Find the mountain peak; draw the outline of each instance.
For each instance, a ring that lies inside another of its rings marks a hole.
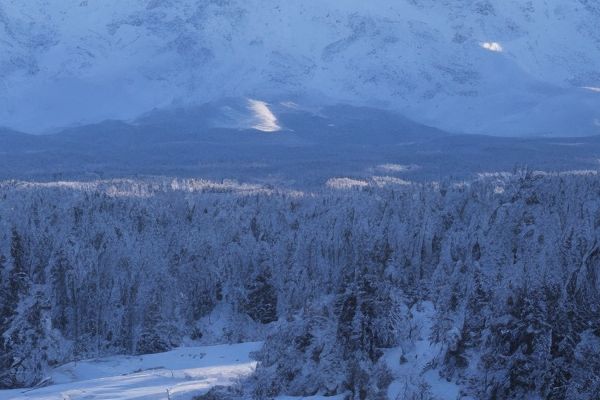
[[[376,0],[371,2],[326,0],[314,3],[247,0],[211,1],[183,0],[157,1],[63,1],[59,5],[40,0],[27,1],[7,0],[0,5],[0,50],[5,56],[0,65],[0,77],[5,88],[0,95],[0,123],[26,131],[43,131],[53,127],[109,119],[131,119],[151,109],[181,104],[200,104],[230,97],[256,98],[268,103],[282,97],[303,96],[320,105],[341,103],[395,109],[418,121],[452,131],[516,135],[545,134],[562,135],[600,133],[593,121],[599,118],[600,100],[596,91],[579,89],[600,87],[600,32],[595,28],[600,10],[590,1],[534,0],[526,2],[511,0],[495,3],[488,1]],[[577,119],[576,127],[563,121]]]

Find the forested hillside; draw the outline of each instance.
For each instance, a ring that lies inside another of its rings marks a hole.
[[[153,353],[191,342],[202,344],[264,340],[256,373],[241,385],[220,395],[265,398],[277,395],[347,394],[351,399],[384,399],[391,387],[403,387],[405,398],[433,399],[435,395],[427,372],[458,387],[463,395],[478,399],[598,399],[600,386],[600,177],[591,173],[548,174],[525,171],[510,175],[487,175],[471,182],[412,184],[394,179],[378,185],[344,186],[309,192],[270,189],[256,186],[188,180],[106,181],[87,183],[30,183],[13,181],[0,183],[0,387],[30,386],[40,381],[52,365],[99,355]],[[420,362],[409,356],[423,339],[435,344],[438,351],[422,370],[416,370]],[[399,372],[408,366],[417,371],[410,379]],[[431,315],[431,328],[424,330],[422,315]]]

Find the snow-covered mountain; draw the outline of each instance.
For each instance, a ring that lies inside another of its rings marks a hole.
[[[3,0],[0,4],[0,125],[36,133],[57,127],[106,119],[131,119],[154,108],[219,101],[224,98],[250,98],[273,103],[292,101],[306,107],[340,103],[398,110],[412,119],[450,131],[512,135],[538,134],[575,135],[600,133],[600,28],[600,4],[591,0],[506,0],[498,3],[490,0],[332,0],[310,1],[242,0]],[[266,104],[258,102],[256,112],[265,112]]]

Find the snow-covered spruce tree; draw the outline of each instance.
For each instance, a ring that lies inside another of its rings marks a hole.
[[[45,375],[49,367],[57,364],[64,356],[63,351],[60,347],[62,340],[60,333],[52,327],[49,312],[50,307],[48,300],[43,292],[37,291],[19,302],[17,313],[14,318],[9,329],[4,333],[5,345],[12,359],[12,363],[9,368],[8,374],[13,386],[30,386],[41,380]]]
[[[26,298],[29,293],[30,283],[26,273],[24,247],[21,235],[14,226],[10,233],[10,260],[11,266],[6,273],[6,283],[3,288],[3,309],[2,338],[3,357],[2,355],[4,369],[0,373],[0,382],[6,387],[19,386],[23,384],[17,375],[17,370],[23,362],[18,356],[16,346],[17,346],[11,338],[14,329],[13,327],[18,324],[20,311],[19,306],[20,301]]]
[[[289,321],[281,321],[277,330],[269,337],[263,350],[258,354],[259,368],[250,383],[257,398],[273,396],[282,392],[300,396],[307,396],[319,393],[324,395],[345,394],[354,399],[385,398],[385,391],[391,380],[387,367],[381,359],[382,349],[396,345],[402,338],[404,320],[408,311],[401,298],[386,282],[378,282],[375,275],[365,269],[362,273],[348,274],[338,294],[329,295],[304,308],[303,313]]]
[[[341,345],[343,361],[348,365],[343,389],[349,390],[352,398],[363,400],[369,398],[385,398],[385,391],[388,387],[379,387],[377,381],[378,377],[375,373],[377,363],[382,355],[382,348],[397,344],[399,331],[396,326],[390,325],[382,321],[390,316],[390,321],[395,321],[394,317],[401,308],[395,309],[395,304],[388,299],[380,297],[378,291],[383,285],[377,285],[377,281],[365,270],[364,272],[356,276],[359,282],[351,282],[343,291],[338,299],[338,307],[337,342]]]
[[[154,291],[145,310],[141,327],[141,332],[137,341],[136,352],[140,354],[150,354],[163,352],[171,348],[171,344],[168,339],[168,332],[164,332],[162,317],[160,312],[161,304],[161,299],[159,291]]]
[[[12,383],[8,373],[10,367],[12,363],[12,358],[3,335],[9,327],[11,321],[15,314],[15,309],[16,309],[14,301],[11,301],[11,293],[9,285],[9,272],[7,268],[7,261],[5,256],[0,253],[0,372],[0,383],[0,387],[9,387]]]
[[[74,272],[72,266],[63,251],[59,251],[50,269],[51,297],[53,304],[51,308],[52,312],[52,323],[54,327],[62,332],[69,333],[75,333],[74,324],[74,313],[72,305]]]
[[[266,271],[257,275],[254,280],[247,289],[248,291],[248,295],[243,307],[245,311],[254,321],[266,324],[277,320],[277,295],[276,290],[270,281],[270,272]]]
[[[11,234],[11,250],[12,268],[8,272],[8,285],[4,299],[6,309],[11,315],[3,321],[2,346],[4,351],[3,362],[6,369],[3,370],[1,379],[4,386],[13,387],[19,387],[32,385],[44,377],[48,367],[54,365],[65,355],[61,354],[60,345],[62,338],[59,332],[53,328],[50,319],[50,304],[44,291],[45,285],[33,283],[28,273],[26,252],[22,235],[13,227]]]

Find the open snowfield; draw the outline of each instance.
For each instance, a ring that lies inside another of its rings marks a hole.
[[[21,389],[0,391],[0,399],[56,400],[97,399],[117,400],[136,399],[143,400],[160,399],[190,399],[217,385],[229,385],[254,371],[256,364],[250,357],[250,353],[260,348],[261,342],[239,344],[196,347],[183,347],[164,353],[139,356],[116,356],[66,364],[53,370],[49,377],[52,383],[48,386],[32,390]]]

